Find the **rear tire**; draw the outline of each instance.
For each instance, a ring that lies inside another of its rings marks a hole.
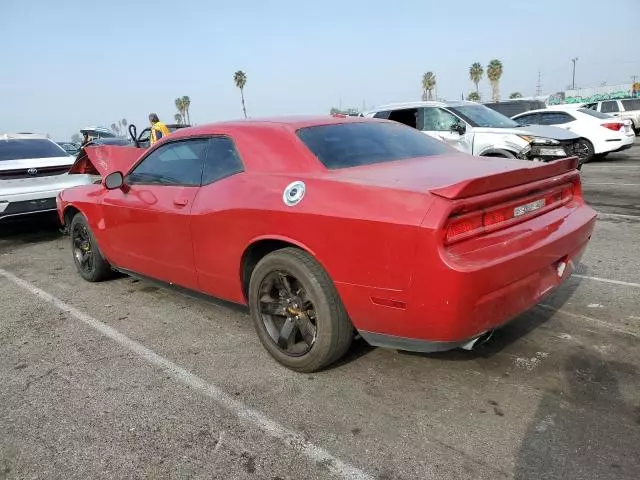
[[[291,370],[308,373],[318,371],[339,359],[348,351],[354,336],[354,329],[335,287],[328,274],[312,256],[297,248],[285,248],[271,253],[260,260],[251,274],[249,286],[249,306],[258,337],[265,348],[276,360]]]
[[[101,253],[94,236],[85,217],[81,213],[77,213],[73,218],[70,225],[69,232],[71,240],[71,245],[74,262],[79,273],[84,279],[90,282],[98,282],[113,277],[115,273]]]

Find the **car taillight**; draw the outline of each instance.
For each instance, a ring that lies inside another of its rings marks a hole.
[[[614,131],[618,131],[624,128],[624,124],[619,122],[615,122],[613,123],[606,123],[602,124],[603,127]]]
[[[445,243],[450,244],[482,234],[498,230],[531,218],[570,202],[574,195],[574,184],[568,184],[551,190],[508,202],[492,207],[488,207],[481,210],[450,218],[445,230]]]

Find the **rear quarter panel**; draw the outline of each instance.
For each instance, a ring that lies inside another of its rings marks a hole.
[[[297,245],[312,254],[328,272],[335,283],[355,284],[387,289],[402,290],[409,284],[417,243],[419,226],[432,201],[430,195],[364,186],[319,178],[303,178],[286,175],[268,175],[244,173],[233,176],[201,189],[193,207],[192,228],[196,261],[202,289],[207,293],[234,301],[244,301],[240,276],[243,254],[254,242],[265,239],[281,240]],[[285,206],[283,194],[287,184],[302,179],[306,185],[306,192],[301,202],[293,207]]]

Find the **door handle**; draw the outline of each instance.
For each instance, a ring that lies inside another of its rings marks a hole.
[[[183,197],[177,197],[179,198],[174,198],[173,203],[177,206],[186,206],[188,203],[188,199]]]

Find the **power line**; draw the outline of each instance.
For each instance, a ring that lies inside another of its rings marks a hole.
[[[536,86],[536,96],[541,96],[541,74],[540,69],[538,72],[538,82]]]

